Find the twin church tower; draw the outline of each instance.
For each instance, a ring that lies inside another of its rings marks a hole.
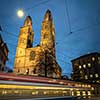
[[[17,48],[16,53],[14,65],[14,72],[17,74],[36,75],[34,76],[43,76],[56,78],[60,78],[61,76],[62,71],[56,60],[55,51],[55,37],[54,24],[53,26],[51,11],[49,10],[48,9],[44,17],[44,21],[42,22],[41,37],[40,44],[38,46],[34,47],[32,47],[34,40],[34,33],[32,29],[32,20],[30,16],[26,16],[28,17],[25,19],[23,27],[20,28],[20,33],[19,35]]]

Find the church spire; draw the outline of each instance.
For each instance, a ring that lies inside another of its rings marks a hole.
[[[51,12],[49,9],[46,11],[46,13],[44,17],[44,21],[52,21],[52,17]]]
[[[30,16],[27,16],[24,22],[24,26],[32,26],[32,20]]]

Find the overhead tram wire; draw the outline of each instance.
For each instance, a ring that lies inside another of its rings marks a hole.
[[[65,0],[65,5],[67,18],[68,19],[69,31],[70,35],[72,33],[71,28],[71,22],[69,12],[68,2],[69,1]],[[66,25],[67,28],[67,21],[65,21]]]
[[[16,37],[17,39],[18,35],[16,35],[13,33],[12,32],[9,32],[5,30],[2,30],[1,32],[7,33],[5,34],[13,36],[13,37]],[[8,34],[7,34],[8,33]]]
[[[40,5],[42,5],[51,1],[47,0],[44,0],[46,1],[40,2],[37,4],[33,6],[35,7],[32,7],[25,9],[26,11],[34,8]],[[16,37],[17,39],[18,36],[11,32],[10,32],[3,30],[1,31],[5,33],[11,33],[7,35],[11,35],[12,37],[12,35]]]
[[[34,5],[34,7],[30,7],[25,9],[25,11],[27,11],[37,7],[46,3],[50,2],[52,0],[46,0],[42,2],[38,2],[40,3]]]
[[[72,59],[74,57],[67,56],[66,54],[66,56],[60,52],[59,53],[58,55],[62,56],[63,58],[67,58]]]
[[[13,37],[17,38],[18,36],[13,33],[3,30],[1,32],[6,33],[7,35],[13,36]],[[9,42],[6,43],[12,45],[12,46],[16,46],[15,44]],[[2,34],[2,33],[1,34]],[[7,33],[8,33],[8,34]]]
[[[77,30],[73,31],[71,29],[71,25],[69,13],[68,2],[68,0],[65,0],[66,14],[67,12],[68,23],[70,32],[66,33],[67,35],[66,36],[69,36],[73,34],[74,33],[78,32],[79,31],[83,31],[87,29],[92,28],[94,25],[94,28],[96,24],[96,26],[99,25],[100,25],[100,23],[95,24],[84,27],[86,28],[81,28]],[[62,42],[64,42],[62,41],[59,43],[56,44],[58,45]],[[67,27],[67,22],[66,25]],[[64,40],[65,42],[65,39],[63,39]],[[66,22],[66,21],[65,20],[65,22]],[[65,38],[66,38],[67,37],[65,37]]]
[[[90,25],[87,26],[73,31],[75,33],[80,31],[84,31],[84,30],[93,28],[97,26],[100,26],[100,22],[98,23],[97,23]]]
[[[34,7],[30,7],[25,9],[25,11],[27,11],[37,7],[46,3],[50,2],[50,0],[46,0],[42,2],[38,2],[40,3],[34,5]],[[13,25],[16,25],[17,28],[19,28],[19,25],[15,24]],[[21,3],[21,5],[22,5],[22,4]]]
[[[58,60],[59,60],[64,63],[67,64],[71,65],[70,64],[72,63],[70,63],[58,58]]]
[[[18,39],[17,40],[18,36],[19,35],[15,35],[14,33],[3,30],[0,32],[2,32],[15,38],[16,38],[17,41]],[[14,46],[18,46],[14,44],[12,44],[14,43],[6,42],[9,44]],[[34,41],[35,45],[37,42]]]
[[[42,2],[37,3],[39,4],[34,5],[34,7],[26,8],[25,11],[32,9],[39,6],[40,5],[42,5],[46,3],[50,2],[50,0],[46,0]],[[2,32],[9,33],[11,33],[12,34],[13,33],[3,30],[2,31]],[[19,28],[19,25],[13,24],[16,25],[17,28]],[[19,37],[17,35],[13,34],[14,35],[17,37]],[[9,34],[9,35],[10,35],[10,34]]]
[[[61,52],[59,53],[66,57],[72,58],[74,57],[67,55],[65,56],[64,52],[63,54],[62,51],[59,49],[56,51]]]
[[[97,23],[90,25],[87,26],[73,31],[72,32],[71,34],[69,33],[68,32],[65,38],[67,37],[68,39],[68,36],[73,35],[73,33],[76,33],[81,31],[85,31],[86,29],[90,29],[96,27],[96,26],[100,26],[100,22],[98,23]],[[65,39],[64,39],[58,43],[57,42],[57,46],[61,43],[65,41]]]

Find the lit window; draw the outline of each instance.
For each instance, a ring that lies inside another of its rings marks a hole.
[[[93,76],[91,73],[90,77],[92,78]]]
[[[80,64],[79,69],[81,69],[82,68]]]
[[[86,68],[86,65],[84,63],[83,67]]]
[[[96,79],[98,76],[98,74],[95,74]]]
[[[89,76],[85,75],[85,79],[88,79],[88,77]]]
[[[95,83],[95,81],[92,82]]]
[[[86,94],[86,92],[84,91],[82,91],[82,95],[85,96]]]
[[[79,72],[82,74],[82,71]]]
[[[95,57],[92,57],[92,61],[95,61]]]
[[[73,97],[74,93],[72,90],[72,95]]]
[[[77,91],[77,96],[80,96],[80,91]]]
[[[87,95],[91,95],[91,91],[86,92],[89,94]]]
[[[99,83],[99,81],[95,81],[98,83]]]
[[[94,90],[94,87],[93,87],[90,89]]]
[[[98,62],[100,65],[100,57],[98,57]]]
[[[91,63],[88,63],[88,67],[91,67]]]

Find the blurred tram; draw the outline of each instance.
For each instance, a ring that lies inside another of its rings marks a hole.
[[[98,87],[96,88],[97,85],[89,84],[80,82],[76,82],[67,80],[55,79],[43,77],[37,77],[31,76],[19,75],[8,73],[10,74],[6,73],[0,73],[0,96],[16,96],[20,97],[25,96],[34,96],[32,97],[39,96],[37,97],[46,96],[51,96],[49,97],[56,96],[89,96],[94,95],[96,90],[94,90],[98,88]]]

